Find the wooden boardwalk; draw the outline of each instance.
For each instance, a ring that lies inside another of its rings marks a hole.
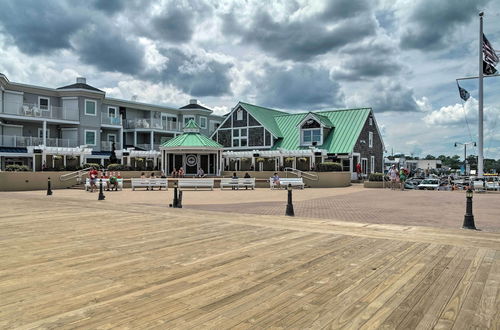
[[[107,201],[81,201],[65,197],[61,190],[49,199],[40,193],[30,195],[0,194],[0,328],[131,328],[258,328],[326,328],[367,329],[372,328],[425,329],[500,328],[500,234],[424,227],[350,223],[313,219],[203,212],[190,210],[172,210],[162,206],[122,205]]]

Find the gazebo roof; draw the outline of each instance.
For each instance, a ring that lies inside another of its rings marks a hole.
[[[184,133],[166,142],[161,145],[162,148],[199,148],[221,149],[224,147],[222,145],[204,135],[199,133],[199,127],[194,120],[189,120],[184,129]]]

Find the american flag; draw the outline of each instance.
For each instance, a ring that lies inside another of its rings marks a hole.
[[[484,34],[483,35],[483,51],[484,57],[483,66],[483,70],[485,74],[493,74],[497,72],[495,68],[499,61],[499,58],[494,49]]]

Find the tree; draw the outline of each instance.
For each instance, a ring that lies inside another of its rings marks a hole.
[[[429,154],[424,158],[428,160],[432,160],[436,159],[436,157],[432,155]]]

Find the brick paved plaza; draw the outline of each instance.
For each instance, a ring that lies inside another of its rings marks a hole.
[[[476,195],[477,224],[486,231],[459,230],[463,215],[463,193],[366,190],[358,186],[345,189],[309,189],[294,192],[297,217],[274,216],[284,212],[285,191],[186,191],[184,195],[185,209],[169,209],[173,191],[138,191],[106,192],[106,201],[97,201],[97,194],[76,190],[56,190],[49,198],[44,191],[0,193],[0,328],[106,329],[111,328],[254,329],[325,328],[368,329],[381,328],[498,329],[500,325],[500,234],[498,225],[493,215],[498,212],[497,195]]]

